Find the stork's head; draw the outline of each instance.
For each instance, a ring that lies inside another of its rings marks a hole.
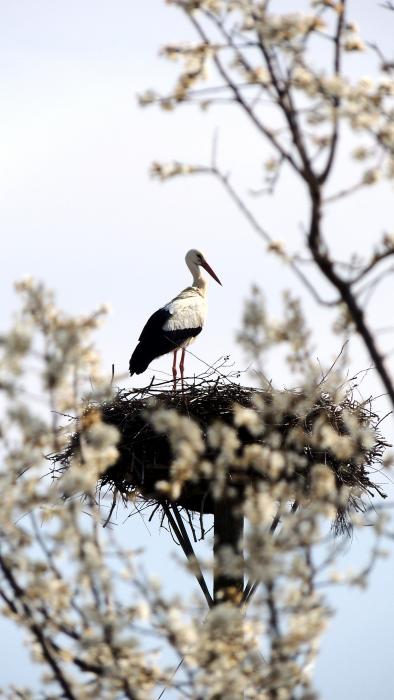
[[[186,253],[185,260],[187,265],[191,271],[193,275],[197,268],[199,266],[203,267],[213,278],[217,282],[221,285],[221,283],[219,279],[207,262],[204,256],[201,252],[196,249],[191,249]]]

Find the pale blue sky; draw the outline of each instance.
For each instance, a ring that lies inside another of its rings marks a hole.
[[[138,108],[135,95],[151,87],[166,90],[176,78],[174,65],[158,59],[159,45],[193,36],[179,13],[161,0],[140,3],[123,0],[13,1],[0,1],[0,228],[2,236],[1,327],[5,326],[15,305],[12,282],[27,273],[40,278],[56,289],[60,305],[73,312],[87,311],[104,301],[112,305],[112,314],[98,337],[106,368],[114,361],[117,372],[126,372],[130,353],[148,315],[178,292],[190,279],[182,258],[189,247],[200,247],[223,283],[223,288],[210,283],[208,325],[191,350],[208,362],[230,353],[239,369],[247,365],[234,339],[244,300],[253,281],[262,285],[273,313],[280,311],[280,291],[287,286],[304,297],[309,321],[317,329],[317,354],[323,362],[333,357],[338,347],[329,340],[331,317],[314,306],[289,271],[265,252],[265,248],[215,182],[201,178],[176,181],[162,185],[149,179],[148,170],[152,160],[181,160],[204,163],[209,160],[213,132],[220,126],[219,155],[225,169],[231,169],[242,192],[260,184],[261,163],[270,155],[237,113],[226,107],[203,114],[186,107],[172,114]],[[378,566],[368,592],[333,592],[332,601],[338,612],[324,641],[316,680],[326,700],[369,700],[374,693],[382,700],[392,698],[391,664],[394,652],[393,559]],[[351,204],[342,203],[329,215],[328,222],[337,250],[362,249],[381,230],[393,230],[392,189],[383,185],[378,191],[364,193]],[[297,189],[285,178],[274,198],[254,201],[253,206],[272,235],[296,246],[305,205],[301,188]],[[389,48],[394,24],[375,2],[352,2],[369,40],[380,40]],[[163,532],[158,542],[154,523],[150,525],[150,537],[137,517],[123,526],[148,547],[152,565],[165,576],[171,570]],[[22,665],[18,638],[6,625],[8,643],[3,658],[6,678],[28,683],[31,675],[28,665]],[[358,533],[344,560],[345,567],[362,558],[366,540]],[[392,304],[387,284],[387,303],[371,307],[375,324],[382,325]],[[366,367],[366,359],[354,342],[352,371]],[[349,176],[346,166],[332,181],[333,191]],[[154,363],[154,368],[168,372],[171,363],[167,356]],[[382,393],[371,378],[364,393]],[[201,371],[201,363],[189,358],[189,371]],[[134,383],[144,384],[151,377],[149,371]]]

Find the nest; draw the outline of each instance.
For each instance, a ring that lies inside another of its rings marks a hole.
[[[234,405],[256,408],[255,395],[265,403],[264,417],[265,427],[263,436],[257,438],[244,426],[236,428],[240,445],[240,452],[248,445],[255,443],[264,445],[272,431],[279,435],[281,444],[277,448],[285,453],[289,448],[289,437],[299,427],[305,437],[304,443],[295,448],[303,459],[303,467],[281,477],[294,484],[295,490],[311,493],[311,473],[314,465],[323,463],[331,469],[338,489],[342,486],[357,487],[349,491],[347,502],[338,509],[335,525],[338,530],[349,528],[349,515],[352,510],[365,509],[365,497],[386,497],[381,487],[370,478],[381,467],[384,450],[388,446],[378,431],[379,418],[372,410],[370,403],[359,403],[349,394],[339,403],[322,390],[304,412],[300,411],[302,393],[294,391],[281,392],[245,387],[221,376],[216,379],[204,377],[174,392],[170,381],[152,385],[144,389],[132,390],[119,389],[111,401],[90,405],[87,410],[100,410],[102,421],[116,426],[120,433],[119,458],[101,477],[98,488],[107,487],[126,501],[132,497],[145,503],[159,506],[168,503],[168,499],[155,487],[158,482],[170,482],[173,456],[167,435],[156,433],[149,418],[150,413],[160,407],[175,409],[181,414],[189,417],[198,423],[205,438],[212,423],[218,420],[234,427]],[[357,424],[370,429],[374,437],[369,446],[357,445],[357,459],[339,459],[332,450],[313,445],[309,439],[317,421],[322,419],[332,427],[337,435],[349,435],[349,422],[344,419],[344,414],[357,418]],[[214,512],[215,506],[212,484],[209,478],[186,481],[179,496],[175,501],[176,505],[200,516]],[[247,486],[271,479],[263,470],[250,467],[242,470],[229,468],[227,476],[237,502],[241,502]],[[78,424],[64,451],[51,457],[57,474],[68,467],[72,456],[79,448]],[[285,394],[286,408],[278,426],[278,414],[274,407],[275,397]],[[217,455],[205,440],[206,450],[204,458],[213,461]]]

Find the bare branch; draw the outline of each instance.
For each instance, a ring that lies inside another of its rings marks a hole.
[[[216,168],[211,168],[210,171],[222,184],[234,202],[248,221],[254,230],[269,244],[275,245],[275,241],[271,236],[259,223],[250,210],[229,181],[229,178]],[[318,303],[324,306],[333,307],[338,304],[338,300],[326,300],[321,297],[308,278],[291,258],[286,258],[286,261],[299,279]]]
[[[245,100],[241,91],[225,69],[221,61],[217,55],[214,55],[213,60],[221,76],[229,86],[233,92],[235,100],[243,109],[259,132],[263,134],[279,154],[300,174],[302,173],[300,168],[290,153],[284,149],[277,139],[273,135],[270,129],[263,124],[258,118],[250,106]],[[209,39],[194,15],[187,13],[189,19],[202,39],[209,44]]]
[[[380,253],[376,253],[368,265],[354,278],[350,280],[350,284],[353,285],[364,279],[369,273],[375,269],[378,264],[389,257],[392,257],[394,254],[394,249],[389,249]]]
[[[334,160],[338,142],[339,130],[338,110],[340,106],[340,97],[334,97],[334,111],[333,118],[334,122],[330,149],[327,161],[325,166],[319,177],[319,181],[322,185],[326,181],[330,173]],[[334,43],[334,72],[336,75],[340,75],[341,69],[341,41],[345,20],[345,14],[346,0],[342,0],[338,13],[337,28]]]
[[[335,270],[334,264],[329,257],[321,238],[321,233],[320,224],[321,218],[320,197],[316,195],[312,202],[312,209],[310,227],[308,238],[309,247],[317,265],[324,275],[332,284],[339,293],[343,302],[346,304],[357,331],[362,338],[372,360],[394,407],[394,386],[385,365],[384,359],[379,351],[371,330],[366,321],[364,311],[359,304],[351,289],[351,284],[343,279]]]
[[[304,179],[310,182],[315,182],[315,177],[307,151],[299,128],[296,109],[292,97],[289,84],[282,88],[275,69],[272,58],[269,51],[265,45],[263,38],[260,33],[259,38],[260,45],[276,94],[278,103],[287,122],[292,135],[293,141],[298,151],[303,167],[300,173]]]
[[[331,204],[336,202],[341,199],[353,194],[361,189],[367,185],[364,179],[362,179],[347,188],[344,188],[333,194],[323,199],[323,204]]]

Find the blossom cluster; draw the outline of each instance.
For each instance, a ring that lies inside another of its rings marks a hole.
[[[156,161],[152,163],[150,173],[153,178],[156,178],[162,181],[181,175],[186,175],[195,173],[199,171],[198,167],[177,162],[165,163],[160,163]]]

